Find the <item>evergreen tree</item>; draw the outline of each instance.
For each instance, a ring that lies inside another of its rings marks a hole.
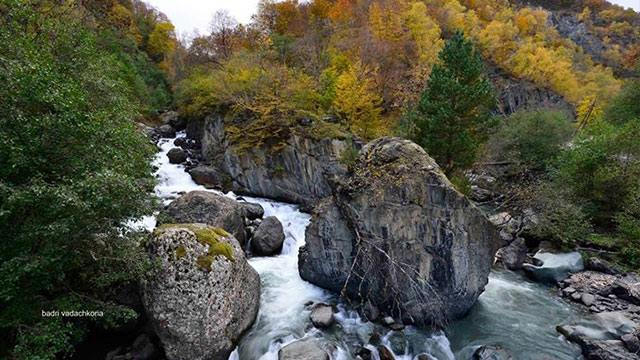
[[[479,54],[461,32],[456,32],[452,38],[448,41],[439,55],[439,62],[435,65],[417,106],[410,117],[414,140],[424,148],[434,158],[447,174],[451,174],[457,170],[463,169],[471,165],[475,159],[478,148],[493,124],[489,111],[495,102],[492,86],[483,72],[483,64]]]

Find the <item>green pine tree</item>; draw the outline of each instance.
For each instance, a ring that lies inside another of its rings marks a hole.
[[[471,165],[475,159],[479,147],[494,123],[489,112],[495,102],[492,86],[483,71],[483,61],[473,45],[461,32],[456,32],[439,54],[439,62],[434,66],[424,91],[416,108],[410,118],[413,130],[413,140],[422,146],[434,158],[448,175]]]

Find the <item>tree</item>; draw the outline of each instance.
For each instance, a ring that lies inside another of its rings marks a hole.
[[[219,10],[214,14],[210,24],[211,38],[215,58],[224,59],[228,59],[234,49],[236,41],[235,33],[238,25],[237,21],[224,10]]]
[[[410,117],[414,130],[413,139],[428,152],[448,174],[467,167],[473,163],[480,143],[484,140],[493,123],[489,113],[495,102],[492,86],[483,71],[483,64],[479,54],[461,32],[457,32],[447,42],[439,55],[439,63],[434,66],[426,87],[417,106]]]
[[[139,109],[128,83],[126,69],[119,56],[98,48],[96,34],[76,15],[84,13],[76,2],[66,2],[59,7],[18,0],[7,0],[1,10],[0,27],[0,132],[0,169],[0,337],[0,357],[15,359],[55,359],[71,353],[75,344],[92,328],[113,328],[136,317],[135,311],[114,301],[114,288],[134,282],[146,268],[146,257],[137,237],[123,226],[123,222],[150,212],[152,180],[150,162],[154,149],[136,129],[132,120],[139,115]],[[43,317],[41,312],[51,310],[102,310],[105,316],[101,318],[79,318],[71,320],[60,317]],[[8,347],[11,354],[4,353]]]

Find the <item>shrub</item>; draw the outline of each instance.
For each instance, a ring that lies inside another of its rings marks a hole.
[[[541,110],[537,111],[523,111],[513,114],[503,121],[499,129],[491,138],[489,142],[489,156],[497,160],[512,161],[529,169],[543,169],[552,162],[561,151],[562,146],[568,142],[574,130],[573,124],[566,113],[558,111]]]

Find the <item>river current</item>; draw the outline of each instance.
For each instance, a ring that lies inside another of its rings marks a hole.
[[[463,360],[472,359],[473,352],[482,345],[498,345],[509,351],[516,360],[581,359],[579,350],[561,337],[555,330],[555,326],[579,319],[581,315],[577,310],[554,295],[552,289],[529,281],[522,276],[513,272],[496,270],[491,273],[486,289],[465,319],[452,322],[445,331],[432,332],[409,327],[401,331],[394,331],[366,322],[330,293],[301,279],[298,272],[298,251],[305,241],[305,231],[311,216],[302,212],[294,205],[257,198],[243,197],[247,201],[263,205],[265,216],[276,216],[283,225],[286,238],[281,254],[273,257],[253,257],[248,260],[260,275],[262,288],[259,314],[253,326],[243,338],[229,360],[277,360],[280,347],[303,337],[317,337],[330,353],[333,360],[349,360],[357,347],[367,343],[373,332],[381,333],[383,344],[391,349],[398,360],[413,360],[417,354],[425,353],[438,360]],[[173,139],[161,139],[158,145],[160,149],[154,160],[158,182],[154,192],[167,204],[185,192],[196,190],[214,191],[195,184],[182,165],[170,164],[166,155],[174,146]],[[328,331],[316,330],[310,323],[307,302],[325,302],[337,304],[339,311],[336,315],[337,324]],[[149,216],[137,223],[151,231],[155,226],[155,217]],[[378,352],[369,344],[374,359],[379,360]],[[236,194],[229,193],[223,195],[236,199]],[[185,137],[184,133],[179,133],[177,137]]]

